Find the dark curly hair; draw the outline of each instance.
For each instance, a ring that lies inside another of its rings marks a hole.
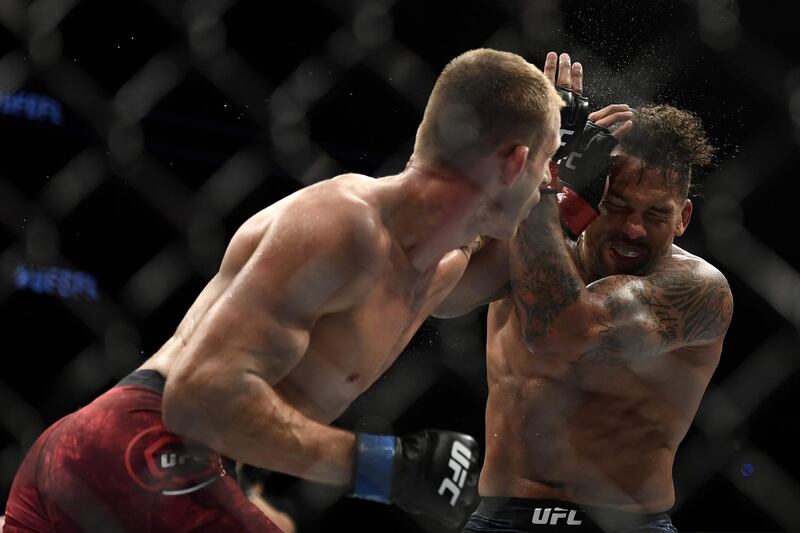
[[[667,105],[647,105],[634,110],[632,129],[620,139],[620,147],[625,153],[642,159],[645,166],[664,169],[664,177],[671,176],[674,183],[681,187],[680,191],[686,196],[693,185],[692,181],[697,171],[711,163],[715,150],[708,140],[700,119],[696,114]]]

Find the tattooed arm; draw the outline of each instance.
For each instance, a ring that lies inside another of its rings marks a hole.
[[[433,312],[433,316],[440,318],[451,318],[463,315],[476,308],[501,298],[510,293],[508,257],[508,241],[503,241],[487,238],[485,243],[479,251],[474,252],[464,273],[458,283],[445,299]]]
[[[617,364],[654,356],[685,346],[708,344],[722,338],[729,324],[734,303],[725,277],[712,266],[696,257],[674,256],[662,260],[645,276],[613,275],[585,286],[570,256],[558,222],[557,209],[553,200],[544,198],[529,219],[521,225],[511,244],[510,264],[514,302],[528,350],[584,361]]]

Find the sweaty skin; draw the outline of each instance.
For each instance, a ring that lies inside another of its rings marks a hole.
[[[611,154],[610,186],[599,215],[575,244],[565,242],[554,197],[545,195],[510,242],[491,240],[473,257],[459,284],[433,312],[438,317],[458,316],[489,302],[487,342],[489,394],[486,415],[486,454],[479,486],[480,495],[563,500],[632,512],[662,512],[675,503],[672,470],[676,449],[685,436],[720,357],[724,337],[732,316],[733,300],[726,280],[714,266],[674,245],[673,240],[683,234],[691,218],[692,205],[685,191],[673,186],[676,176],[623,152],[618,145]],[[543,71],[557,85],[582,93],[583,70],[566,55],[550,52]],[[630,107],[613,104],[588,116],[603,127],[615,126],[613,135],[619,138],[632,126]]]
[[[354,434],[329,425],[395,361],[417,329],[462,276],[472,249],[463,246],[482,233],[506,239],[539,199],[538,188],[549,180],[548,161],[558,145],[558,115],[553,111],[545,142],[533,154],[519,147],[478,169],[477,176],[493,176],[479,187],[473,179],[458,178],[420,169],[412,162],[401,175],[377,179],[348,174],[310,186],[261,211],[246,222],[233,237],[218,272],[198,297],[171,339],[141,367],[158,371],[166,377],[162,414],[168,429],[203,443],[222,454],[248,464],[322,482],[346,484],[351,480],[354,456]]]
[[[672,471],[676,449],[687,432],[718,361],[732,312],[732,298],[725,278],[712,265],[672,244],[672,238],[683,233],[691,211],[690,201],[676,198],[664,184],[661,171],[645,169],[640,160],[617,153],[618,170],[601,214],[577,244],[568,247],[559,227],[554,199],[544,198],[518,232],[510,246],[513,294],[490,305],[488,325],[488,372],[489,396],[486,417],[486,456],[480,483],[480,495],[558,499],[634,512],[660,512],[669,509],[675,500]]]
[[[689,346],[629,362],[621,361],[613,339],[583,353],[549,354],[530,353],[520,340],[522,335],[511,297],[491,305],[489,315],[488,372],[489,394],[486,417],[487,452],[480,484],[480,494],[560,499],[636,512],[659,512],[670,508],[674,502],[672,467],[676,449],[688,430],[720,355],[722,338],[705,345]],[[695,258],[675,246],[672,257],[661,263],[668,268],[673,261],[696,262]],[[717,298],[715,294],[702,294],[698,299]]]
[[[206,286],[170,340],[142,367],[160,371],[168,380],[165,395],[165,419],[181,432],[207,442],[223,453],[233,451],[237,459],[253,465],[281,464],[283,470],[311,475],[326,446],[352,447],[352,435],[325,426],[340,415],[395,359],[434,305],[461,276],[467,257],[457,249],[427,271],[417,272],[382,223],[396,200],[390,187],[363,176],[348,175],[305,189],[256,214],[238,230],[227,251],[218,275]],[[197,380],[204,392],[198,406],[181,409],[181,415],[170,417],[170,403],[189,404],[188,387],[176,390],[175,382]],[[196,431],[188,421],[175,419],[199,414],[204,411],[214,422],[195,421],[200,426],[214,426],[214,435]],[[336,471],[316,473],[317,477],[349,480],[351,464],[330,465]],[[262,450],[273,448],[278,459],[266,462],[260,457]],[[288,441],[296,444],[287,450],[271,443]],[[299,449],[311,449],[305,460]],[[306,424],[299,414],[318,424]],[[333,439],[319,438],[330,432]]]

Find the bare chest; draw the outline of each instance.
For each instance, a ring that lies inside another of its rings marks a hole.
[[[326,353],[333,357],[333,350],[363,355],[359,357],[364,367],[373,367],[380,372],[390,365],[405,347],[415,332],[438,302],[432,284],[433,276],[429,274],[418,277],[407,275],[389,275],[374,285],[359,304],[346,312],[329,316],[319,321],[312,333],[312,349],[320,353]]]
[[[339,416],[355,398],[370,386],[398,357],[419,327],[445,295],[445,288],[438,270],[422,274],[395,269],[389,271],[374,283],[357,305],[345,311],[322,317],[312,330],[309,348],[303,359],[278,386],[306,414],[322,421],[329,421]]]

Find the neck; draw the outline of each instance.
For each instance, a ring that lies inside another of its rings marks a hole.
[[[397,200],[390,209],[387,219],[387,225],[416,270],[424,271],[436,265],[445,254],[474,240],[479,233],[472,219],[479,206],[481,191],[468,177],[438,170],[419,162],[410,162],[404,171],[393,178],[398,192]]]
[[[599,276],[595,278],[587,268],[585,259],[584,238],[583,234],[581,234],[576,243],[569,248],[573,256],[573,261],[579,273],[586,284],[588,284],[599,279]]]
[[[591,261],[587,261],[586,257],[591,257],[589,250],[587,250],[583,233],[571,248],[571,252],[574,263],[585,283],[590,284],[602,278],[618,274],[618,272],[606,272],[591,268]],[[655,256],[649,261],[641,266],[635,271],[627,273],[628,275],[639,276],[643,276],[648,274],[658,262],[672,255],[674,249],[681,250],[671,242],[669,247],[662,253]]]

